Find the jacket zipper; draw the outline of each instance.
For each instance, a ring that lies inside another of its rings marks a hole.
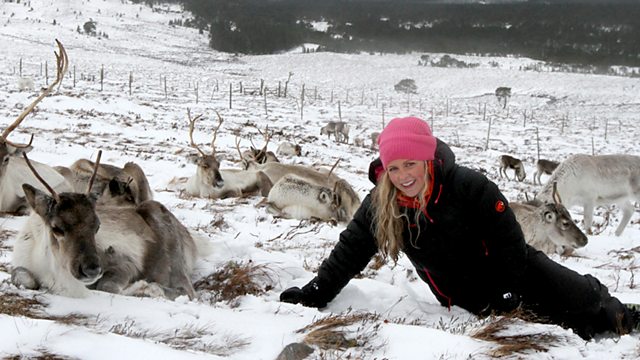
[[[443,293],[438,287],[435,283],[426,267],[424,267],[423,270],[427,276],[429,280],[430,284],[431,283],[438,294],[447,300],[448,306],[447,306],[449,311],[451,311],[452,302],[451,298]]]

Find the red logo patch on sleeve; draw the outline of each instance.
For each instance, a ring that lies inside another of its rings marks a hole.
[[[498,200],[495,204],[495,209],[496,211],[501,213],[505,211],[506,207],[504,202],[500,200]]]

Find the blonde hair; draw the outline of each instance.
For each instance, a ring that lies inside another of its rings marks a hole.
[[[405,227],[411,231],[409,227],[409,219],[407,213],[401,211],[397,201],[398,190],[391,181],[387,171],[384,171],[377,183],[373,193],[374,220],[372,224],[373,230],[378,248],[385,261],[389,256],[396,263],[398,259],[399,253],[403,248],[403,241],[402,234]],[[418,199],[420,206],[414,216],[414,222],[417,226],[417,237],[420,233],[419,217],[423,210],[426,209],[427,201],[426,196],[429,190],[429,175],[427,162],[425,160],[425,185],[418,195]],[[417,247],[416,243],[412,245]]]

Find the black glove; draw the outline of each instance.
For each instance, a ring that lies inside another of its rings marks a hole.
[[[494,300],[491,304],[491,310],[500,313],[507,313],[517,309],[521,305],[522,299],[520,295],[510,292],[506,292],[498,296],[498,298]]]
[[[301,289],[297,287],[292,287],[282,292],[280,296],[280,301],[295,304],[302,304],[303,306],[321,308],[326,307],[328,301],[323,299],[324,297],[315,278]]]

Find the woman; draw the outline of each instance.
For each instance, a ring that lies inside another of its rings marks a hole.
[[[634,327],[636,315],[617,299],[609,295],[607,288],[591,275],[581,275],[552,261],[544,254],[527,245],[520,227],[507,201],[495,184],[479,173],[456,164],[454,155],[448,146],[433,136],[427,123],[415,117],[393,119],[378,137],[380,157],[370,165],[369,177],[376,186],[364,200],[330,255],[321,265],[315,278],[302,288],[294,287],[285,290],[280,297],[281,301],[313,307],[325,307],[350,280],[363,269],[377,252],[397,262],[400,251],[404,252],[440,303],[447,308],[456,305],[478,315],[509,312],[520,306],[546,320],[572,329],[586,340],[606,331],[625,335]]]

